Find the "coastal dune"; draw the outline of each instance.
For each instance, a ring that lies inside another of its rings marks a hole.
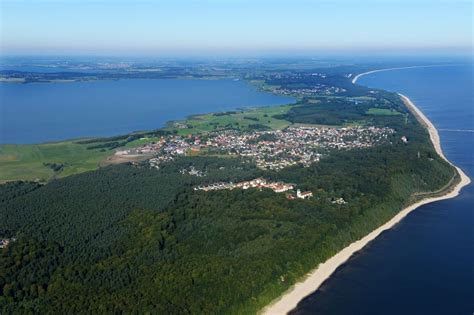
[[[398,223],[411,212],[423,205],[442,200],[456,197],[460,192],[462,188],[471,182],[468,176],[459,168],[446,159],[441,147],[439,135],[435,127],[429,120],[415,105],[406,95],[399,94],[402,99],[408,108],[427,129],[431,140],[436,151],[439,155],[456,169],[460,178],[459,182],[442,196],[430,197],[421,200],[403,209],[399,212],[390,220],[361,239],[350,244],[325,262],[320,264],[301,281],[293,286],[279,298],[261,311],[261,314],[272,315],[286,314],[290,311],[294,309],[301,300],[315,291],[328,279],[337,268],[345,263],[355,253],[360,250],[377,237],[383,232],[391,228]],[[376,70],[362,73],[354,77],[351,83],[355,83],[361,76],[371,73],[382,71],[395,70],[395,68],[389,69]]]

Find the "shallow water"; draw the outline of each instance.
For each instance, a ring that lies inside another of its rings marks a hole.
[[[242,81],[224,80],[183,80],[177,79],[155,80],[96,81],[67,83],[0,84],[0,143],[33,143],[89,136],[106,136],[117,135],[139,130],[149,130],[161,127],[169,120],[181,119],[193,114],[232,110],[238,108],[292,103],[294,99],[261,92]]]

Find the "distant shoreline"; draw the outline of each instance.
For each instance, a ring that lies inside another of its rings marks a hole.
[[[401,98],[407,107],[415,116],[422,125],[427,128],[432,143],[438,155],[454,167],[459,177],[459,181],[455,185],[450,187],[439,196],[434,196],[422,199],[406,207],[400,211],[390,220],[359,240],[355,241],[327,260],[319,265],[306,275],[305,279],[295,284],[280,297],[262,310],[260,314],[271,315],[275,315],[286,314],[297,307],[300,301],[309,295],[313,293],[333,274],[336,269],[348,261],[353,255],[379,236],[383,232],[390,229],[397,224],[410,213],[421,206],[433,202],[456,197],[460,193],[461,189],[471,183],[470,179],[463,171],[448,160],[443,153],[438,132],[431,122],[416,106],[407,96],[397,93]],[[362,73],[355,76],[351,82],[355,84],[360,77],[371,73],[410,68],[427,67],[429,66],[415,66],[411,67],[395,68],[375,70]]]
[[[402,67],[386,68],[382,69],[378,69],[365,72],[358,74],[353,78],[351,82],[356,85],[357,80],[361,77],[370,74],[379,72],[383,72],[397,70],[409,69],[420,68],[439,67],[450,66],[454,66],[457,64],[439,64],[435,65],[419,65]]]
[[[235,111],[244,111],[261,108],[277,106],[283,106],[297,103],[297,98],[289,95],[279,95],[269,91],[261,89],[246,80],[238,80],[234,77],[218,78],[211,79],[205,78],[191,78],[179,77],[177,78],[132,78],[110,79],[84,80],[65,82],[49,82],[9,83],[0,81],[0,89],[2,85],[9,86],[28,84],[33,85],[64,85],[61,83],[88,83],[93,84],[101,82],[106,82],[113,83],[121,81],[141,81],[154,82],[158,81],[167,82],[174,81],[178,84],[185,82],[192,84],[198,81],[205,83],[218,91],[223,89],[217,85],[215,88],[214,84],[228,83],[232,87],[239,89],[240,85],[245,93],[251,93],[250,97],[249,106],[242,99],[249,99],[249,97],[243,97],[233,100],[227,100],[219,104],[216,103],[201,111],[198,107],[192,109],[190,108],[180,112],[180,116],[172,116],[162,120],[154,121],[154,125],[146,126],[150,122],[146,120],[140,122],[140,126],[131,127],[121,131],[109,128],[100,131],[94,134],[73,131],[71,135],[59,135],[59,132],[51,134],[45,139],[29,139],[32,137],[20,137],[16,139],[5,140],[0,137],[0,147],[6,145],[38,145],[90,139],[107,138],[164,129],[172,122],[188,120],[194,116]],[[187,91],[185,85],[181,92],[176,94],[182,94]],[[171,108],[164,109],[166,116]],[[154,116],[161,117],[161,112]],[[229,93],[235,95],[235,91]],[[161,101],[164,104],[168,102]],[[189,114],[185,112],[189,110]],[[110,101],[104,103],[110,103]]]

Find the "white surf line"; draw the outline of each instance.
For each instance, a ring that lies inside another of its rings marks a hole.
[[[408,69],[419,68],[439,67],[446,66],[454,66],[459,64],[437,64],[435,65],[420,65],[401,67],[387,68],[377,69],[365,72],[358,74],[352,79],[352,83],[355,84],[360,77],[370,74],[380,72]]]
[[[281,296],[264,308],[260,313],[266,315],[282,315],[286,314],[297,307],[298,303],[308,296],[316,291],[335,271],[339,267],[348,261],[353,255],[379,236],[383,232],[390,229],[397,224],[411,212],[423,205],[437,201],[456,197],[460,192],[463,187],[471,183],[470,179],[460,168],[455,166],[445,157],[441,147],[439,135],[437,130],[431,122],[415,105],[409,98],[399,93],[400,96],[409,110],[416,114],[421,123],[426,127],[429,133],[430,139],[437,153],[440,156],[456,169],[460,177],[460,182],[454,187],[443,195],[434,197],[425,198],[400,210],[394,217],[359,240],[355,241],[327,260],[319,265],[309,273],[306,276],[302,281],[298,282],[289,289]]]

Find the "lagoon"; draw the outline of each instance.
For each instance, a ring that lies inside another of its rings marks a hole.
[[[295,99],[262,92],[242,81],[229,80],[153,79],[149,80],[126,79],[116,81],[108,80],[66,83],[42,83],[22,84],[0,83],[0,144],[18,144],[48,142],[74,138],[96,136],[112,136],[140,130],[149,130],[163,127],[167,121],[181,119],[194,114],[233,110],[239,108],[286,104],[292,103]]]

